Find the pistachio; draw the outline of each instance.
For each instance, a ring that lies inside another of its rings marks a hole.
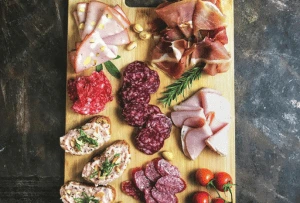
[[[134,32],[139,33],[143,31],[143,27],[139,24],[135,24],[135,26],[134,24],[132,28]]]
[[[130,51],[136,48],[137,47],[137,43],[134,41],[130,43],[126,46],[126,50]]]
[[[115,168],[116,172],[118,172],[119,174],[120,170],[120,169],[117,165]]]
[[[149,39],[151,37],[151,33],[146,31],[142,31],[139,35],[140,39],[145,40]]]
[[[166,160],[170,161],[173,160],[173,153],[168,151],[164,151],[163,153],[162,151],[162,155]]]
[[[84,29],[85,24],[84,23],[80,23],[79,25],[79,29],[82,30]]]
[[[70,142],[71,147],[75,147],[75,140],[73,138]]]
[[[67,195],[68,194],[71,194],[71,190],[66,190]]]

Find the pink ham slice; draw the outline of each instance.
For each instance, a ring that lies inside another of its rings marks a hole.
[[[226,156],[228,153],[228,138],[229,124],[228,124],[225,126],[217,132],[212,136],[205,140],[206,145],[210,147],[213,150],[222,156]]]
[[[184,101],[179,104],[181,105],[176,105],[172,108],[176,111],[183,110],[191,110],[199,108],[201,106],[200,93],[199,95],[200,90],[198,91],[190,97]]]
[[[213,30],[222,27],[226,26],[226,20],[225,15],[221,12],[217,6],[209,1],[202,1],[198,0],[196,5],[195,8],[193,16],[193,21],[194,35],[197,36],[199,30]]]
[[[76,59],[74,64],[74,68],[76,73],[80,72],[88,68],[93,67],[98,64],[105,62],[112,59],[116,58],[117,55],[110,49],[108,47],[100,36],[101,35],[97,32],[93,32],[85,38],[85,39],[81,44],[76,53]]]
[[[86,12],[86,17],[85,24],[81,37],[82,40],[94,30],[100,18],[103,14],[104,9],[107,7],[108,7],[108,5],[104,3],[96,1],[92,1],[88,4]]]
[[[196,159],[206,146],[205,141],[208,138],[213,134],[209,126],[209,125],[206,124],[199,128],[193,128],[187,131],[186,135],[183,137],[185,146],[185,148],[189,156],[192,160]]]
[[[188,126],[194,128],[200,128],[206,124],[206,120],[204,116],[202,117],[191,117],[185,120],[183,124],[184,126]]]
[[[198,107],[198,109],[193,110],[175,111],[171,113],[171,118],[175,126],[180,127],[182,127],[184,123],[185,120],[191,117],[198,117],[206,119],[205,118],[205,117],[203,109],[200,107]]]
[[[204,113],[210,122],[209,124],[211,128],[214,133],[221,129],[222,128],[227,124],[230,122],[230,104],[227,99],[220,95],[212,91],[207,91],[209,90],[205,89],[201,91],[200,92],[201,99],[203,110],[204,108]]]
[[[117,46],[126,44],[130,43],[130,41],[129,34],[127,29],[124,29],[123,31],[114,35],[108,36],[104,38],[103,39],[104,42],[108,45],[115,45]]]
[[[125,20],[128,22],[126,23],[130,25],[131,24],[130,21],[120,6],[118,4],[113,7],[113,8],[121,14],[124,18],[124,20]]]

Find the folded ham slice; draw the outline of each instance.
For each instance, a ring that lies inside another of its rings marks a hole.
[[[175,111],[171,113],[171,118],[175,126],[180,127],[182,127],[186,119],[187,119],[191,117],[197,117],[205,119],[205,117],[203,109],[200,106],[198,109],[194,110],[189,110]]]
[[[89,4],[85,2],[81,2],[77,4],[77,12],[76,10],[79,22],[80,23],[84,23],[86,19],[86,10],[88,5]]]
[[[226,126],[221,129],[212,136],[205,140],[206,145],[210,147],[213,150],[222,156],[224,156],[228,155],[229,146],[228,135],[229,128],[229,124],[226,125]]]
[[[114,35],[108,36],[104,38],[103,39],[104,42],[109,45],[115,45],[117,46],[126,44],[130,43],[130,41],[129,34],[127,29],[124,29],[123,31]]]
[[[100,18],[103,14],[104,10],[108,5],[104,3],[96,1],[92,1],[88,4],[86,14],[86,19],[85,24],[81,37],[82,40],[94,30]]]
[[[76,73],[80,72],[88,68],[96,66],[96,65],[107,61],[113,59],[117,57],[117,54],[116,54],[108,47],[100,36],[99,32],[93,32],[85,38],[85,39],[81,44],[77,50],[74,64],[74,68]]]

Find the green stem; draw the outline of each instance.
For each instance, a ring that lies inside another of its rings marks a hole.
[[[229,190],[231,197],[231,203],[233,203],[233,195],[230,187]]]

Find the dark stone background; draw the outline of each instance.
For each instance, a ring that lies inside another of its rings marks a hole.
[[[300,118],[300,82],[299,78],[300,70],[299,48],[300,18],[300,0],[254,0],[250,1],[240,0],[235,0],[235,84],[236,106],[236,164],[237,202],[288,203],[300,203],[300,197],[300,126],[298,122]],[[59,189],[63,182],[63,169],[64,155],[58,144],[58,138],[64,134],[66,58],[67,26],[67,0],[0,0],[0,88],[0,202],[8,203],[23,202],[59,202]],[[136,5],[142,1],[132,1],[130,5]],[[155,5],[155,1],[147,1],[147,5]]]

